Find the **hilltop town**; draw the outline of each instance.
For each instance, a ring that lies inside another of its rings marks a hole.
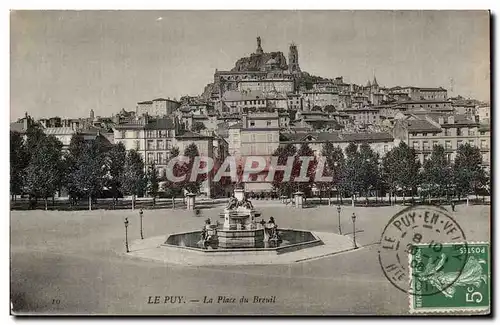
[[[330,142],[345,150],[349,143],[367,143],[381,158],[402,141],[415,150],[422,164],[429,158],[433,147],[439,144],[445,148],[447,159],[453,161],[461,144],[468,144],[480,148],[485,170],[490,168],[490,104],[459,96],[450,98],[444,87],[431,88],[424,85],[410,86],[405,85],[385,86],[373,75],[364,86],[345,82],[343,77],[315,76],[301,70],[297,44],[289,45],[287,59],[281,51],[265,52],[261,38],[257,36],[257,45],[254,53],[238,60],[230,70],[215,70],[212,82],[205,87],[198,96],[184,96],[179,99],[163,98],[139,99],[134,110],[128,111],[123,109],[108,117],[96,116],[91,108],[88,117],[73,119],[54,117],[33,120],[28,114],[11,125],[11,130],[24,134],[31,125],[38,124],[47,135],[52,135],[62,142],[63,150],[69,147],[73,134],[82,134],[86,140],[99,138],[112,144],[123,143],[126,150],[137,149],[147,165],[154,163],[160,176],[164,177],[173,147],[182,152],[191,144],[195,143],[201,155],[222,159],[231,154],[242,161],[248,156],[271,157],[280,145],[292,144],[298,147],[307,142],[316,155],[320,155],[324,143]],[[272,192],[272,184],[257,179],[245,184],[245,190],[255,192]]]

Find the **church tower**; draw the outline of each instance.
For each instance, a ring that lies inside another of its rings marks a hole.
[[[293,43],[292,43],[289,48],[289,58],[288,56],[289,62],[288,61],[289,72],[292,73],[296,73],[301,71],[299,66],[298,57],[298,53],[297,46]]]
[[[261,55],[259,54],[263,54],[263,50],[261,46],[261,39],[259,35],[257,38],[257,45],[256,54]]]

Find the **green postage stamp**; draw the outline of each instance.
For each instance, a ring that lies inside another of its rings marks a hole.
[[[476,243],[460,244],[455,243],[451,244],[418,244],[413,247],[412,254],[409,254],[410,283],[413,292],[410,296],[410,313],[442,313],[462,311],[467,312],[489,312],[490,308],[490,250],[489,243]]]

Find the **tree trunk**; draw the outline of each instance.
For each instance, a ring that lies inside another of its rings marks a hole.
[[[89,211],[93,210],[92,209],[92,196],[89,194],[88,200],[89,204]]]
[[[132,197],[132,210],[135,210],[135,194],[133,194]]]
[[[45,200],[45,209],[47,212],[48,208],[48,200],[46,196],[44,202]]]
[[[153,207],[155,207],[156,203],[156,196],[153,196]]]

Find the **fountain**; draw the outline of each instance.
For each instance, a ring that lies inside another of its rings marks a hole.
[[[263,220],[256,220],[261,217],[261,213],[255,210],[252,204],[246,197],[243,189],[235,189],[234,194],[220,215],[224,217],[224,223],[212,224],[211,220],[207,219],[201,231],[197,231],[170,235],[165,242],[164,246],[199,250],[205,252],[252,251],[271,251],[278,253],[322,244],[321,240],[308,231],[289,229],[279,229],[273,217],[267,222]]]

